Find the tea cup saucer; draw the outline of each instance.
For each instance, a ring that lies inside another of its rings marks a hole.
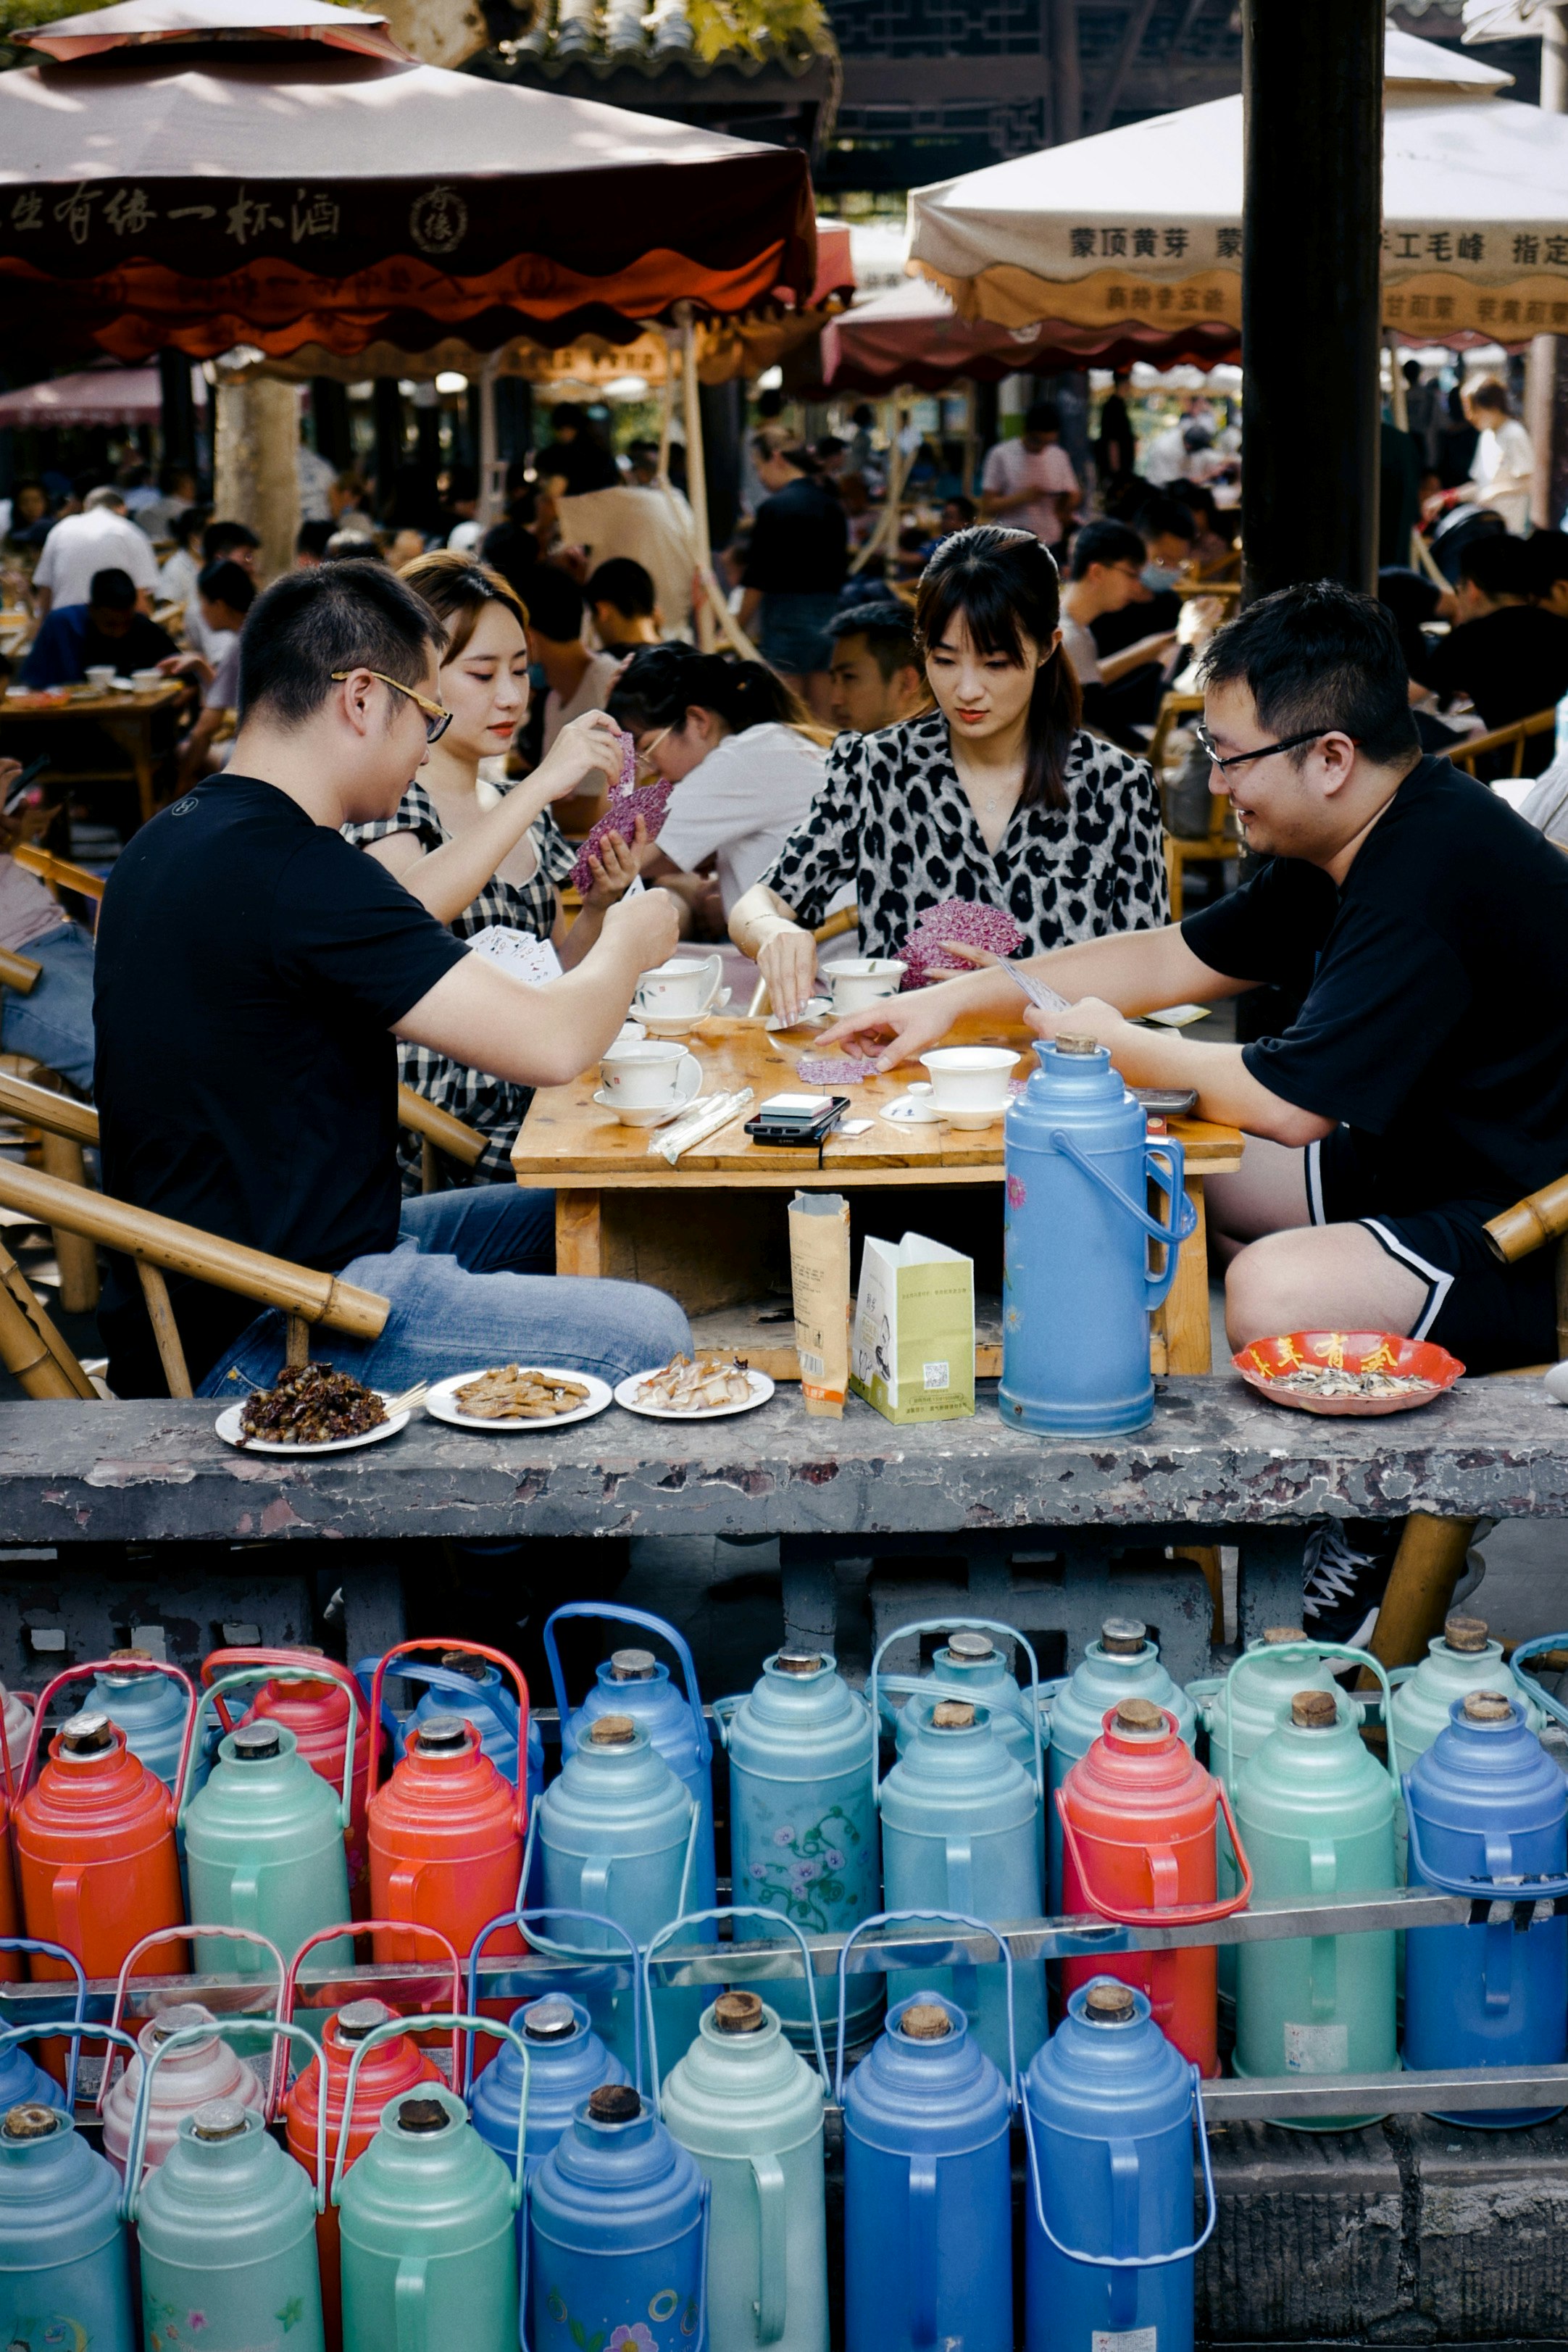
[[[649,1106],[634,1106],[615,1100],[603,1087],[595,1091],[592,1098],[595,1104],[612,1112],[620,1123],[635,1129],[652,1129],[670,1122],[690,1108],[690,1098],[678,1102]]]

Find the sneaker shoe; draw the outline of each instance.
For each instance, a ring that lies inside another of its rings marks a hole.
[[[1373,1550],[1356,1549],[1340,1524],[1332,1522],[1310,1528],[1304,1549],[1302,1620],[1306,1635],[1364,1648],[1375,1626],[1397,1547],[1397,1528]]]

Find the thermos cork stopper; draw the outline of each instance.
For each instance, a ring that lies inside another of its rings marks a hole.
[[[154,2043],[162,2043],[181,2032],[213,2025],[216,2021],[210,2009],[198,2002],[184,2002],[173,2005],[158,2012],[153,2022]]]
[[[1278,1646],[1303,1642],[1305,1638],[1304,1630],[1300,1626],[1277,1626],[1265,1629],[1263,1640],[1266,1646]]]
[[[437,2098],[426,2096],[405,2098],[398,2108],[398,2123],[403,2130],[415,2134],[430,2134],[445,2130],[453,2120],[444,2104]]]
[[[765,2023],[763,2005],[759,1996],[748,1991],[731,1991],[721,1995],[713,2004],[712,2016],[715,2028],[725,2034],[747,2034],[761,2031]]]
[[[1479,1654],[1484,1652],[1488,1644],[1489,1628],[1487,1622],[1475,1617],[1455,1614],[1448,1617],[1444,1624],[1445,1646],[1453,1652],[1463,1654]]]
[[[58,1744],[63,1755],[73,1757],[93,1757],[106,1752],[114,1746],[114,1732],[109,1717],[99,1712],[82,1712],[70,1719],[58,1735]]]
[[[280,1755],[282,1744],[278,1728],[266,1721],[242,1726],[231,1735],[234,1754],[238,1759],[248,1761],[268,1760]]]
[[[477,1684],[484,1681],[488,1669],[486,1661],[465,1651],[451,1650],[441,1653],[440,1664],[445,1670],[458,1674]]]
[[[1167,1730],[1163,1710],[1150,1700],[1139,1698],[1129,1698],[1119,1705],[1114,1718],[1114,1727],[1120,1732],[1142,1735]]]
[[[614,1714],[602,1716],[594,1721],[588,1736],[592,1744],[604,1747],[631,1744],[636,1738],[636,1724],[631,1717]]]
[[[415,1745],[424,1754],[450,1754],[467,1747],[470,1729],[468,1718],[458,1714],[442,1713],[430,1716],[420,1725]]]
[[[636,2120],[642,2113],[642,2102],[637,2091],[628,2085],[603,2084],[590,2094],[586,2105],[590,2119],[600,2123],[626,2123]]]
[[[971,1727],[976,1720],[974,1706],[967,1702],[943,1700],[937,1703],[932,1713],[931,1721],[934,1727],[950,1728]]]
[[[1058,1034],[1054,1042],[1058,1053],[1077,1056],[1092,1055],[1100,1050],[1099,1041],[1090,1035]]]
[[[787,1675],[801,1676],[812,1675],[821,1671],[826,1661],[820,1651],[799,1649],[782,1649],[776,1654],[773,1663],[776,1671]]]
[[[1318,1728],[1329,1727],[1337,1724],[1337,1704],[1332,1693],[1321,1690],[1308,1690],[1294,1694],[1291,1702],[1291,1720],[1294,1725],[1304,1727]]]
[[[1119,1981],[1098,1981],[1089,1987],[1085,1999],[1085,2011],[1090,2017],[1102,2021],[1124,2021],[1134,2015],[1135,2002],[1131,1988]]]
[[[975,1663],[996,1655],[995,1646],[990,1635],[978,1630],[959,1630],[950,1636],[948,1647],[952,1656],[969,1663]]]
[[[577,2030],[576,2018],[570,2000],[559,1995],[543,1997],[531,2003],[523,2013],[522,2031],[525,2040],[542,2042],[553,2042],[573,2037]]]
[[[1147,1646],[1147,1627],[1143,1622],[1127,1618],[1109,1618],[1102,1623],[1100,1638],[1101,1648],[1107,1654],[1128,1655],[1139,1654]]]
[[[933,2002],[914,2002],[904,2011],[900,2021],[900,2030],[906,2037],[921,2041],[939,2040],[951,2035],[952,2029],[952,2020],[945,2010]]]
[[[235,2100],[219,2099],[205,2102],[195,2111],[193,2118],[193,2137],[205,2142],[224,2141],[242,2136],[247,2128],[247,2110]]]
[[[1481,1691],[1469,1694],[1463,1702],[1463,1713],[1466,1719],[1476,1724],[1498,1724],[1510,1719],[1512,1713],[1511,1703],[1503,1694],[1490,1691]]]
[[[42,2104],[27,2104],[10,2108],[0,2129],[0,2137],[11,2142],[37,2140],[51,2135],[62,2128],[63,2116]]]
[[[615,1650],[610,1660],[611,1679],[617,1682],[648,1681],[655,1678],[657,1662],[653,1654],[646,1649],[626,1648]]]
[[[391,2021],[395,2013],[386,2004],[377,1999],[368,1998],[347,2005],[337,2013],[337,2036],[342,2042],[356,2043],[364,2040],[380,2026]]]
[[[111,1651],[109,1654],[108,1663],[111,1664],[132,1664],[142,1661],[150,1661],[153,1654],[148,1649],[138,1647],[124,1647]]]

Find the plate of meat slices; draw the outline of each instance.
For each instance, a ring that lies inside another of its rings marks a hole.
[[[773,1395],[775,1383],[769,1376],[750,1369],[742,1360],[731,1356],[707,1355],[693,1360],[679,1353],[667,1364],[623,1381],[615,1391],[616,1402],[636,1414],[668,1420],[702,1420],[724,1417],[754,1410]]]
[[[613,1400],[608,1383],[590,1374],[554,1368],[533,1368],[512,1363],[470,1374],[459,1374],[433,1384],[426,1400],[426,1411],[438,1421],[465,1430],[508,1433],[584,1421],[605,1410]]]
[[[1464,1365],[1436,1344],[1385,1333],[1311,1331],[1288,1334],[1254,1342],[1233,1357],[1233,1367],[1250,1386],[1277,1403],[1323,1415],[1358,1417],[1387,1415],[1428,1404],[1451,1389],[1464,1372]]]
[[[241,1402],[227,1407],[218,1417],[215,1428],[219,1438],[238,1449],[267,1454],[311,1455],[351,1450],[391,1438],[409,1423],[412,1409],[388,1410],[399,1402],[370,1389],[326,1362],[282,1368],[271,1386],[253,1390]]]

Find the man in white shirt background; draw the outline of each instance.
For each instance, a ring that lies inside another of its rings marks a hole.
[[[1022,437],[997,443],[985,457],[982,478],[981,511],[984,520],[1030,531],[1049,548],[1059,546],[1082,493],[1070,460],[1060,444],[1061,417],[1055,404],[1043,402],[1033,404],[1026,414]]]
[[[688,500],[679,491],[628,483],[576,495],[562,495],[553,499],[554,512],[563,541],[586,549],[594,570],[613,560],[630,559],[642,566],[653,580],[656,604],[665,633],[687,635],[690,627],[696,551],[695,525]]]
[[[88,604],[93,575],[109,568],[125,571],[137,587],[139,603],[150,613],[160,570],[150,539],[128,519],[122,492],[111,486],[101,486],[87,491],[80,513],[65,517],[54,526],[45,542],[33,578],[33,592],[41,618],[55,605]]]

